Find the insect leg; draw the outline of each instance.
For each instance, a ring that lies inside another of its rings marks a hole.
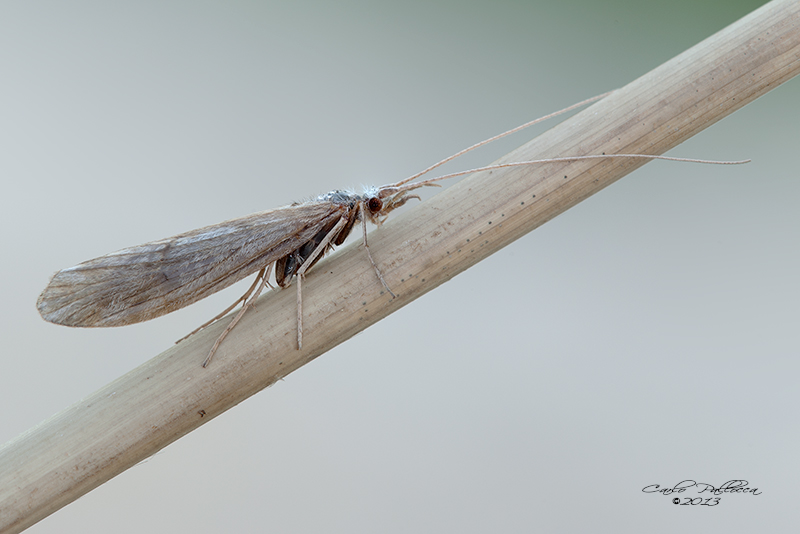
[[[242,308],[236,316],[215,342],[202,366],[207,367],[221,343],[243,316],[247,309],[254,305],[255,301],[263,290],[268,285],[268,280],[272,270],[273,264],[271,263],[268,267],[262,268],[259,272],[254,283],[243,298],[244,302]],[[261,283],[251,298],[247,298],[259,282],[260,279]]]
[[[255,280],[248,290],[244,294],[231,305],[212,319],[206,322],[182,338],[176,341],[176,344],[185,340],[224,316],[232,310],[241,302],[245,302],[258,285],[262,272],[259,272]]]
[[[349,214],[345,213],[331,230],[330,230],[306,259],[296,273],[297,283],[297,330],[298,350],[302,349],[302,280],[305,273],[315,261],[317,257],[325,251],[330,244],[332,240],[336,238],[341,231],[347,224],[349,220]]]
[[[363,243],[370,262],[373,267],[376,274],[382,284],[394,299],[396,296],[386,282],[383,277],[377,265],[374,261],[371,255],[367,240],[367,232],[366,221],[363,203],[360,206],[360,217],[362,222],[363,234]],[[401,205],[408,199],[406,198],[399,204]]]
[[[302,308],[302,281],[303,275],[298,272],[297,275],[297,336],[298,350],[302,350],[302,335],[303,331],[302,324],[303,313]]]

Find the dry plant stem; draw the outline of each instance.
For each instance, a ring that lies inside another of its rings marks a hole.
[[[18,532],[94,488],[416,298],[642,165],[642,159],[563,162],[536,167],[513,167],[472,176],[392,220],[370,235],[371,253],[397,297],[392,299],[378,280],[360,242],[319,263],[304,282],[304,350],[296,350],[295,292],[279,291],[263,296],[219,349],[209,369],[199,366],[228,321],[215,323],[0,448],[0,533]],[[661,154],[800,72],[800,1],[775,0],[501,159],[503,163],[577,154],[624,153]]]

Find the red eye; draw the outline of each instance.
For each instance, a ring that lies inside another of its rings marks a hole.
[[[378,212],[382,209],[383,205],[382,201],[376,197],[371,197],[367,202],[367,206],[370,211],[374,213]]]

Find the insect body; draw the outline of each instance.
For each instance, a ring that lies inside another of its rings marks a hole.
[[[390,212],[403,204],[411,198],[420,198],[415,195],[409,195],[406,191],[427,185],[436,185],[427,183],[417,183],[406,187],[388,186],[368,189],[364,194],[360,195],[347,191],[336,190],[320,196],[316,201],[341,207],[341,214],[339,220],[327,221],[321,225],[314,237],[303,244],[291,253],[277,260],[275,264],[276,283],[282,287],[287,287],[301,268],[309,269],[321,258],[326,250],[333,245],[342,245],[351,232],[356,222],[360,220],[364,223],[368,221],[379,226]],[[323,242],[327,243],[327,248],[322,247]],[[312,257],[317,249],[319,251],[316,256]]]
[[[333,191],[310,201],[258,213],[209,226],[164,239],[121,250],[57,272],[38,299],[38,308],[43,318],[54,323],[76,327],[106,327],[127,325],[155,318],[193,303],[231,285],[257,271],[266,284],[265,268],[274,265],[276,284],[287,288],[294,276],[300,278],[331,248],[344,242],[358,221],[362,222],[366,242],[366,221],[379,225],[390,212],[415,196],[407,192],[434,183],[420,182],[408,184],[394,184],[372,189],[361,195],[344,191]],[[302,345],[301,283],[298,279],[298,345]],[[370,259],[382,283],[389,289],[370,255]]]
[[[537,123],[604,97],[606,93],[532,121],[469,147],[400,182],[368,190],[362,195],[341,191],[333,191],[310,201],[258,213],[183,233],[173,237],[129,248],[88,261],[56,273],[38,299],[37,308],[46,321],[73,327],[103,327],[127,325],[155,318],[193,303],[233,284],[253,273],[258,273],[257,279],[244,296],[218,316],[196,330],[200,330],[243,301],[242,309],[215,343],[203,365],[207,366],[220,343],[267,284],[270,269],[274,266],[276,283],[282,287],[288,286],[293,276],[297,276],[298,348],[302,347],[302,277],[331,247],[344,243],[357,221],[361,221],[367,255],[381,283],[393,294],[372,258],[367,244],[366,221],[380,225],[390,212],[416,196],[407,192],[446,178],[474,172],[465,171],[413,183],[416,178],[473,149]]]
[[[507,163],[463,171],[415,182],[420,176],[473,149],[551,117],[606,96],[600,95],[500,134],[463,150],[400,182],[370,189],[362,194],[336,190],[309,201],[249,215],[108,254],[56,273],[39,297],[37,306],[43,318],[54,323],[77,327],[103,327],[127,325],[155,318],[193,303],[229,286],[254,273],[258,273],[256,280],[244,296],[214,319],[199,328],[203,328],[242,302],[242,309],[212,347],[203,366],[207,366],[221,342],[268,283],[271,268],[275,268],[275,282],[282,287],[289,286],[293,277],[297,279],[298,347],[302,347],[302,281],[305,273],[328,251],[345,241],[357,222],[361,222],[365,250],[378,278],[390,294],[394,295],[371,255],[367,242],[366,223],[381,224],[390,212],[417,197],[409,192],[425,186],[437,186],[440,180],[475,172],[506,167],[601,158],[638,158],[732,164],[745,162],[718,162],[639,154],[585,155]]]

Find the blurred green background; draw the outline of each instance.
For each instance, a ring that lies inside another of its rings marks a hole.
[[[793,482],[798,474],[798,306],[800,302],[796,155],[800,133],[800,85],[794,79],[670,152],[671,156],[754,161],[736,168],[653,162],[30,529],[34,532],[556,532],[786,531],[799,523]],[[763,2],[704,0],[660,2],[613,1],[495,2],[3,2],[0,6],[0,158],[3,273],[0,443],[12,438],[150,358],[239,297],[239,287],[153,322],[112,330],[72,330],[42,322],[34,304],[52,272],[108,252],[340,188],[397,181],[479,140],[635,79],[752,11]],[[668,498],[640,492],[649,484],[673,485],[687,478],[714,483],[746,478],[763,496],[726,496],[716,510],[672,506]],[[534,136],[533,132],[500,141],[446,168],[456,170],[487,163]]]

